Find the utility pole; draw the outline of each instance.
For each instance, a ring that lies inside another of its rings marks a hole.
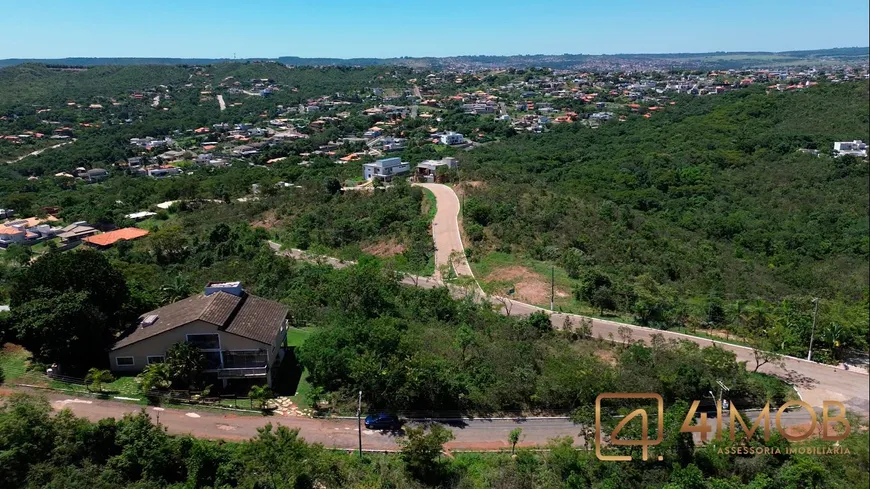
[[[357,412],[358,424],[359,446],[359,455],[362,459],[362,442],[361,419],[361,402],[362,392],[360,389],[358,400],[358,408]]]
[[[820,298],[816,297],[811,300],[815,305],[814,309],[813,320],[811,332],[811,336],[809,345],[809,349],[807,359],[809,361],[811,361],[812,351],[814,336],[814,332],[816,325],[817,314],[818,310],[819,299]]]
[[[551,288],[550,309],[552,313],[554,309],[554,266],[551,266]]]

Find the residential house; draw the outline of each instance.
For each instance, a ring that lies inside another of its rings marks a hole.
[[[119,241],[126,240],[133,240],[138,239],[149,234],[149,231],[132,227],[116,230],[87,237],[82,240],[92,247],[99,249],[108,249]]]
[[[448,170],[455,169],[459,166],[457,159],[452,157],[446,157],[440,160],[426,160],[416,166],[415,172],[415,176],[418,181],[430,183],[443,180],[443,175]]]
[[[81,169],[76,174],[77,177],[87,181],[93,183],[107,179],[109,175],[107,170],[100,168],[95,168],[87,170]]]
[[[5,225],[0,228],[0,247],[5,248],[12,244],[18,244],[24,242],[26,235],[26,231],[24,228],[17,226],[9,226]]]
[[[84,238],[98,233],[98,230],[83,221],[80,221],[62,228],[58,231],[57,236],[60,237],[63,243],[68,243],[77,242]]]
[[[283,345],[286,337],[288,308],[282,304],[248,294],[238,282],[208,283],[203,292],[144,314],[135,328],[116,342],[109,352],[110,369],[120,373],[134,373],[143,370],[147,365],[164,361],[167,350],[176,343],[187,342],[200,349],[206,358],[205,375],[212,381],[220,380],[225,387],[229,382],[239,383],[264,382],[272,386],[274,368],[281,358]]]
[[[55,216],[48,216],[46,219],[35,217],[10,221],[0,224],[0,247],[5,248],[12,244],[21,244],[30,245],[40,240],[53,237],[58,229],[44,223],[59,221]]]
[[[867,157],[867,145],[863,141],[857,140],[849,142],[834,142],[834,151],[838,157],[839,156],[849,155],[859,157]]]
[[[394,176],[398,176],[408,174],[410,170],[410,165],[404,162],[398,157],[393,157],[379,160],[363,165],[363,178],[369,180],[378,179],[385,182],[391,181]]]
[[[165,165],[163,166],[158,166],[147,170],[149,176],[153,178],[164,178],[172,176],[181,174],[183,172],[180,168],[170,165]]]
[[[464,143],[464,137],[462,134],[451,131],[447,133],[440,136],[440,140],[442,144],[449,145],[458,145]]]
[[[386,137],[381,140],[382,142],[382,149],[387,152],[398,151],[404,150],[406,145],[406,139],[402,138]]]

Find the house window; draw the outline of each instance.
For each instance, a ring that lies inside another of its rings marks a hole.
[[[116,365],[120,367],[129,366],[133,366],[134,364],[134,357],[130,356],[126,356],[124,357],[116,357]]]
[[[217,351],[208,351],[203,353],[205,360],[205,370],[212,370],[222,368],[222,359],[221,352]]]
[[[189,334],[187,337],[187,342],[200,349],[205,350],[220,350],[220,342],[218,334]]]
[[[233,351],[223,351],[224,368],[256,368],[268,366],[268,358],[265,350],[233,350]]]
[[[152,356],[148,356],[147,359],[147,365],[162,363],[164,363],[165,359],[163,355],[156,355]]]

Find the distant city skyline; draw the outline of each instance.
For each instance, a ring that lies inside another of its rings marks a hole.
[[[214,58],[274,58],[285,56],[316,58],[348,58],[443,57],[469,55],[684,53],[727,51],[783,51],[868,46],[870,9],[866,0],[763,2],[744,0],[687,7],[686,3],[669,0],[658,2],[627,1],[614,5],[604,2],[584,4],[575,0],[541,0],[535,3],[444,0],[436,4],[416,5],[375,0],[362,4],[348,0],[324,0],[316,2],[250,0],[245,2],[217,0],[204,4],[180,0],[155,0],[144,4],[98,0],[63,1],[47,0],[37,3],[15,3],[4,6],[0,43],[0,58],[131,57]]]

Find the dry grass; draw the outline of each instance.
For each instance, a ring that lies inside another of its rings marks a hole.
[[[376,242],[365,246],[361,248],[362,252],[381,258],[388,258],[400,254],[405,250],[404,245],[398,243],[393,239],[389,240]]]
[[[483,279],[487,282],[494,282],[514,284],[515,291],[514,298],[521,301],[536,304],[544,303],[550,300],[551,284],[547,278],[524,266],[508,266],[497,268],[490,273]],[[557,297],[569,297],[568,293],[556,287],[555,293]]]

